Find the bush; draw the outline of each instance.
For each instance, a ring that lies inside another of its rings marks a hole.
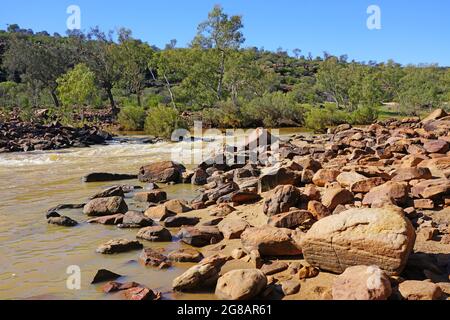
[[[356,125],[363,125],[370,124],[374,122],[378,119],[379,113],[379,112],[378,108],[369,106],[364,106],[360,107],[356,110],[350,115],[350,123]]]
[[[145,121],[145,131],[149,134],[158,137],[170,139],[173,132],[177,129],[186,128],[186,124],[181,118],[178,111],[170,107],[164,106],[158,106],[150,110]]]
[[[343,111],[338,109],[334,104],[327,104],[322,107],[313,107],[306,113],[305,122],[305,126],[310,129],[316,132],[326,132],[327,128],[342,124],[348,122],[348,118],[347,113]]]
[[[122,107],[120,112],[118,118],[119,123],[124,130],[131,131],[140,131],[144,129],[144,127],[146,116],[146,111],[142,108],[133,104],[129,104],[123,107]]]
[[[203,121],[207,123],[214,128],[239,128],[244,127],[247,125],[241,113],[239,108],[231,101],[227,101],[225,102],[218,102],[214,108],[208,108],[203,110],[202,115]]]

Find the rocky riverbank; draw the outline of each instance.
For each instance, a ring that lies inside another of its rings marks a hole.
[[[112,139],[112,135],[96,127],[90,126],[85,126],[81,128],[77,128],[68,126],[64,126],[57,122],[45,125],[15,120],[0,123],[0,153],[11,152],[16,152],[42,150],[54,150],[75,147],[87,147],[99,144],[103,144],[107,141]]]
[[[48,223],[67,227],[88,228],[91,223],[108,225],[137,230],[135,239],[111,239],[93,250],[105,255],[134,251],[143,268],[169,269],[178,264],[190,266],[185,273],[173,279],[173,292],[208,292],[220,299],[242,300],[247,299],[290,299],[427,300],[448,299],[450,290],[450,117],[443,110],[437,110],[424,120],[414,118],[382,122],[363,128],[343,125],[319,136],[293,136],[287,141],[281,141],[276,165],[270,161],[276,154],[267,143],[250,150],[251,142],[242,150],[227,151],[189,171],[181,164],[170,162],[153,163],[142,167],[137,174],[140,182],[148,184],[144,190],[127,185],[114,186],[80,202],[88,202],[82,207],[87,222],[81,223],[59,214],[57,207],[47,213]],[[145,284],[116,282],[118,274],[111,277],[103,277],[101,287],[105,294],[119,294],[125,299],[136,300],[169,298],[152,287],[151,282]],[[162,184],[189,183],[199,186],[201,194],[190,202],[169,197]],[[176,241],[183,242],[187,248],[169,252],[150,248],[150,242],[170,243]],[[231,161],[241,156],[247,160],[253,152],[260,152],[259,161],[236,164]]]

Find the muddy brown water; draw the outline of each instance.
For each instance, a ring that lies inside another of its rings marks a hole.
[[[171,293],[172,280],[183,273],[192,264],[178,264],[168,270],[159,270],[152,268],[146,268],[137,263],[138,252],[107,256],[94,253],[97,246],[111,239],[120,238],[135,239],[136,230],[121,230],[113,226],[93,225],[85,223],[87,217],[83,215],[82,210],[64,210],[59,212],[78,221],[80,225],[74,228],[64,228],[46,224],[45,214],[48,209],[59,204],[83,203],[92,195],[104,188],[118,183],[82,183],[81,177],[92,172],[137,173],[140,166],[152,162],[171,159],[173,150],[180,147],[180,144],[162,143],[151,145],[140,143],[144,137],[129,136],[124,139],[119,139],[105,146],[96,146],[89,148],[42,152],[0,154],[0,219],[0,299],[115,299],[120,297],[113,295],[106,295],[101,292],[101,285],[91,285],[90,282],[98,269],[107,269],[126,276],[118,281],[135,281],[163,293],[165,299],[214,299],[213,294],[185,294]],[[189,184],[164,187],[170,199],[191,199],[197,195],[197,189]],[[68,278],[67,269],[71,265],[79,266],[81,270],[81,290],[68,290],[66,283]],[[161,248],[167,253],[184,246],[175,240],[171,243],[156,244],[145,242],[146,247]],[[303,132],[298,129],[283,130],[279,133],[283,136]],[[118,182],[146,186],[134,180]]]

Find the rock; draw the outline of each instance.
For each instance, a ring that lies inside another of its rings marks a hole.
[[[340,188],[341,187],[336,187],[334,188],[328,188],[325,192],[322,198],[322,204],[332,211],[336,209],[337,206],[347,204],[353,201],[354,197],[352,193],[346,189]]]
[[[121,186],[115,186],[104,190],[101,192],[96,194],[90,198],[91,200],[94,199],[102,198],[113,197],[117,196],[120,197],[124,197],[125,195],[124,191]]]
[[[167,200],[167,196],[166,192],[159,190],[153,190],[155,191],[143,192],[139,192],[135,194],[134,199],[135,201],[151,203],[159,203],[163,201]]]
[[[441,157],[433,159],[426,160],[421,162],[418,166],[419,167],[424,168],[428,168],[431,172],[433,176],[434,177],[445,178],[449,178],[450,176],[450,156],[446,156],[448,157]]]
[[[296,185],[300,182],[301,178],[301,174],[283,167],[279,168],[275,166],[274,168],[270,168],[263,170],[259,179],[258,186],[258,193],[261,193],[269,191],[280,185]]]
[[[444,154],[449,151],[450,147],[449,143],[447,141],[441,140],[428,140],[424,145],[424,149],[429,153],[433,153]]]
[[[238,205],[253,203],[257,202],[261,200],[261,196],[259,194],[251,192],[239,191],[235,191],[237,192],[232,193],[230,199],[233,204]]]
[[[316,186],[323,187],[327,184],[330,183],[335,182],[340,173],[338,170],[326,169],[319,169],[321,170],[317,171],[312,180],[312,181]]]
[[[215,218],[211,220],[205,221],[207,222],[202,223],[202,226],[217,226],[222,220],[223,222],[223,218],[219,217],[220,218]]]
[[[298,274],[298,276],[300,280],[309,279],[309,278],[313,278],[319,275],[320,272],[317,268],[309,266],[303,266],[299,269]]]
[[[106,216],[118,214],[122,213],[123,214],[128,211],[128,207],[123,198],[121,197],[110,197],[108,198],[101,198],[92,200],[86,204],[83,210],[84,214],[91,216]]]
[[[46,215],[47,220],[48,219],[53,218],[57,218],[62,216],[57,212],[55,211],[48,211]]]
[[[153,220],[145,216],[143,213],[134,211],[129,211],[124,215],[123,220],[123,221],[120,227],[125,228],[139,228],[152,226],[155,222]]]
[[[432,175],[429,169],[427,168],[421,168],[414,167],[410,168],[400,168],[395,171],[392,175],[392,181],[399,182],[404,181],[408,181],[422,179],[431,179]]]
[[[217,205],[217,208],[210,213],[211,216],[224,217],[228,216],[230,214],[235,211],[236,211],[236,209],[228,204],[224,203]]]
[[[229,240],[232,239],[239,239],[241,235],[245,230],[246,229],[250,227],[250,225],[248,222],[241,219],[229,219],[221,222],[218,226],[219,231],[223,234],[224,238]]]
[[[421,281],[409,280],[401,283],[398,288],[401,295],[403,299],[410,300],[439,300],[442,296],[442,291],[439,286],[431,282]]]
[[[184,226],[194,226],[198,224],[200,222],[200,218],[194,217],[173,216],[168,218],[164,220],[164,226],[168,228],[178,228]]]
[[[356,182],[350,186],[351,193],[352,192],[356,194],[357,193],[367,193],[371,191],[374,188],[385,183],[385,182],[382,178],[378,177],[373,177],[371,178],[367,178],[367,179]]]
[[[172,286],[175,291],[196,291],[201,289],[210,288],[216,285],[222,267],[228,260],[229,262],[229,257],[220,255],[217,255],[212,257],[207,258],[202,261],[197,265],[191,268],[184,273],[180,276],[174,279]]]
[[[293,161],[297,163],[303,167],[303,170],[310,170],[314,172],[315,173],[321,169],[322,169],[322,166],[320,162],[314,159],[310,156],[297,156],[293,158]]]
[[[282,291],[285,296],[293,295],[298,293],[300,290],[301,286],[300,282],[299,282],[295,280],[285,280],[280,283],[281,285]]]
[[[94,218],[87,221],[89,223],[94,223],[106,225],[117,225],[122,223],[123,221],[124,215],[122,214],[117,214],[113,215]]]
[[[241,236],[241,242],[245,249],[249,252],[256,250],[263,256],[291,256],[300,255],[302,251],[298,243],[292,237],[292,231],[287,229],[281,229],[269,226],[266,226],[258,228],[249,228],[244,231]]]
[[[123,276],[105,269],[100,269],[100,271],[99,269],[91,282],[91,284],[97,284],[97,283],[109,281],[117,279]]]
[[[138,241],[132,241],[124,239],[117,239],[115,240],[111,240],[99,246],[96,251],[97,253],[106,254],[114,254],[127,252],[142,249],[143,245]]]
[[[301,244],[306,261],[310,264],[321,269],[337,273],[342,273],[349,267],[357,265],[376,265],[391,275],[397,275],[401,273],[413,248],[415,240],[415,231],[410,221],[404,217],[402,212],[387,208],[381,209],[365,209],[352,209],[339,214],[327,217],[315,223],[302,240]]]
[[[429,199],[437,198],[446,194],[450,192],[450,179],[440,178],[442,179],[438,179],[426,180],[421,182],[417,184],[412,187],[411,192],[415,198],[421,198],[419,197],[427,198],[431,198]]]
[[[164,203],[164,205],[167,209],[169,211],[173,213],[178,214],[186,213],[192,211],[192,208],[188,206],[187,202],[180,200],[174,199],[176,200],[170,200]]]
[[[162,162],[154,163],[150,165],[142,167],[139,171],[139,175],[138,177],[141,182],[170,183],[171,182],[177,183],[181,183],[182,173],[186,170],[184,166],[170,161],[166,161]]]
[[[313,224],[316,220],[313,216],[311,212],[304,210],[295,210],[273,216],[269,217],[268,225],[278,228],[295,229],[306,224]]]
[[[363,181],[367,179],[366,177],[356,172],[352,171],[353,172],[343,172],[338,175],[336,179],[339,184],[343,187],[349,187],[358,182],[359,182]]]
[[[160,293],[156,293],[149,289],[144,287],[138,286],[140,287],[131,288],[122,292],[126,300],[139,301],[155,300],[159,300],[161,298]]]
[[[186,263],[196,263],[200,262],[203,258],[203,255],[198,251],[194,249],[180,249],[169,253],[168,258],[169,260],[177,262]]]
[[[168,258],[162,254],[150,248],[145,248],[141,253],[139,257],[139,261],[144,265],[147,266],[156,267],[160,269],[164,269],[168,268],[172,265],[171,264]]]
[[[423,227],[421,226],[417,231],[417,240],[425,241],[429,241],[433,240],[435,236],[439,233],[439,230],[435,228],[429,227]]]
[[[182,228],[177,237],[179,237],[183,242],[195,247],[202,247],[220,242],[223,238],[223,237],[218,228],[214,227],[199,226],[197,227],[186,227]]]
[[[127,290],[133,288],[140,287],[141,285],[135,282],[123,283],[116,282],[112,281],[111,281],[107,283],[102,287],[102,291],[105,293],[112,293]]]
[[[293,207],[297,207],[301,200],[302,195],[300,191],[295,187],[291,185],[283,185],[277,187],[269,198],[265,200],[264,204],[263,209],[264,214],[271,216],[287,212]]]
[[[406,200],[408,196],[408,189],[406,185],[401,183],[390,181],[374,188],[368,193],[364,196],[363,203],[365,205],[371,205],[380,201],[390,202],[394,201],[396,205],[397,204],[403,204]]]
[[[309,201],[308,206],[308,210],[313,216],[316,220],[319,220],[324,218],[332,214],[332,212],[324,205],[321,202],[317,201]]]
[[[78,222],[66,216],[61,216],[59,217],[51,217],[48,219],[48,223],[51,224],[60,226],[65,227],[74,227],[78,225]]]
[[[425,123],[436,120],[443,118],[447,116],[447,113],[442,109],[437,109],[430,114],[424,119],[423,118],[422,123]]]
[[[376,266],[354,266],[346,269],[345,272],[337,277],[333,284],[332,290],[333,300],[386,300],[392,295],[392,290],[389,278],[386,273]]]
[[[176,215],[176,214],[168,210],[165,205],[158,205],[160,206],[152,207],[148,208],[145,212],[144,215],[154,220],[159,221],[163,221],[168,218]]]
[[[245,270],[234,270],[227,273],[218,279],[215,293],[218,298],[222,300],[249,300],[254,298],[262,292],[267,287],[267,278],[260,270],[252,269]]]
[[[244,257],[245,255],[246,257],[246,253],[241,249],[234,249],[231,253],[231,257],[236,260],[238,260]]]
[[[419,200],[414,200],[414,208],[417,209],[427,209],[429,210],[434,209],[435,205],[433,201],[434,200],[428,199],[417,199]]]
[[[288,264],[280,261],[275,261],[273,262],[267,263],[262,266],[261,271],[267,276],[273,275],[284,271],[288,269]]]
[[[194,185],[203,185],[207,184],[208,174],[203,169],[199,168],[195,170],[191,179],[191,183]]]
[[[158,226],[154,226],[152,227],[147,227],[140,230],[139,231],[136,236],[138,239],[142,239],[153,242],[171,242],[172,240],[172,236],[170,232],[166,229],[164,227]]]
[[[129,180],[136,179],[138,175],[123,174],[103,173],[92,173],[83,177],[83,182],[87,183],[98,182],[108,182],[112,181]]]

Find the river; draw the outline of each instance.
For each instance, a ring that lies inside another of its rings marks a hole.
[[[170,294],[172,280],[192,265],[187,264],[162,271],[151,268],[144,268],[136,262],[137,252],[109,256],[100,255],[94,252],[98,245],[111,239],[122,238],[135,239],[136,230],[121,230],[113,226],[93,225],[85,223],[87,219],[80,210],[60,211],[78,221],[80,225],[74,228],[63,228],[46,224],[45,212],[50,208],[60,204],[82,203],[98,191],[116,183],[82,183],[81,177],[92,172],[137,173],[141,166],[152,162],[171,159],[172,151],[186,143],[175,144],[171,143],[145,144],[141,136],[129,136],[116,139],[107,145],[88,148],[41,152],[0,154],[0,178],[2,185],[0,192],[0,299],[114,299],[118,296],[102,294],[99,286],[90,285],[90,282],[98,269],[108,269],[123,275],[127,275],[125,281],[134,281],[162,292],[167,299],[211,299],[213,295]],[[170,199],[192,199],[197,193],[195,187],[188,184],[164,187]],[[79,266],[81,270],[81,290],[68,290],[66,284],[68,267],[74,265]],[[149,247],[162,248],[167,252],[178,249],[182,244],[174,242],[170,244],[144,244]],[[280,136],[301,132],[299,129],[281,130]],[[135,180],[118,182],[144,186]],[[212,142],[204,143],[197,152],[202,152],[204,145]]]

